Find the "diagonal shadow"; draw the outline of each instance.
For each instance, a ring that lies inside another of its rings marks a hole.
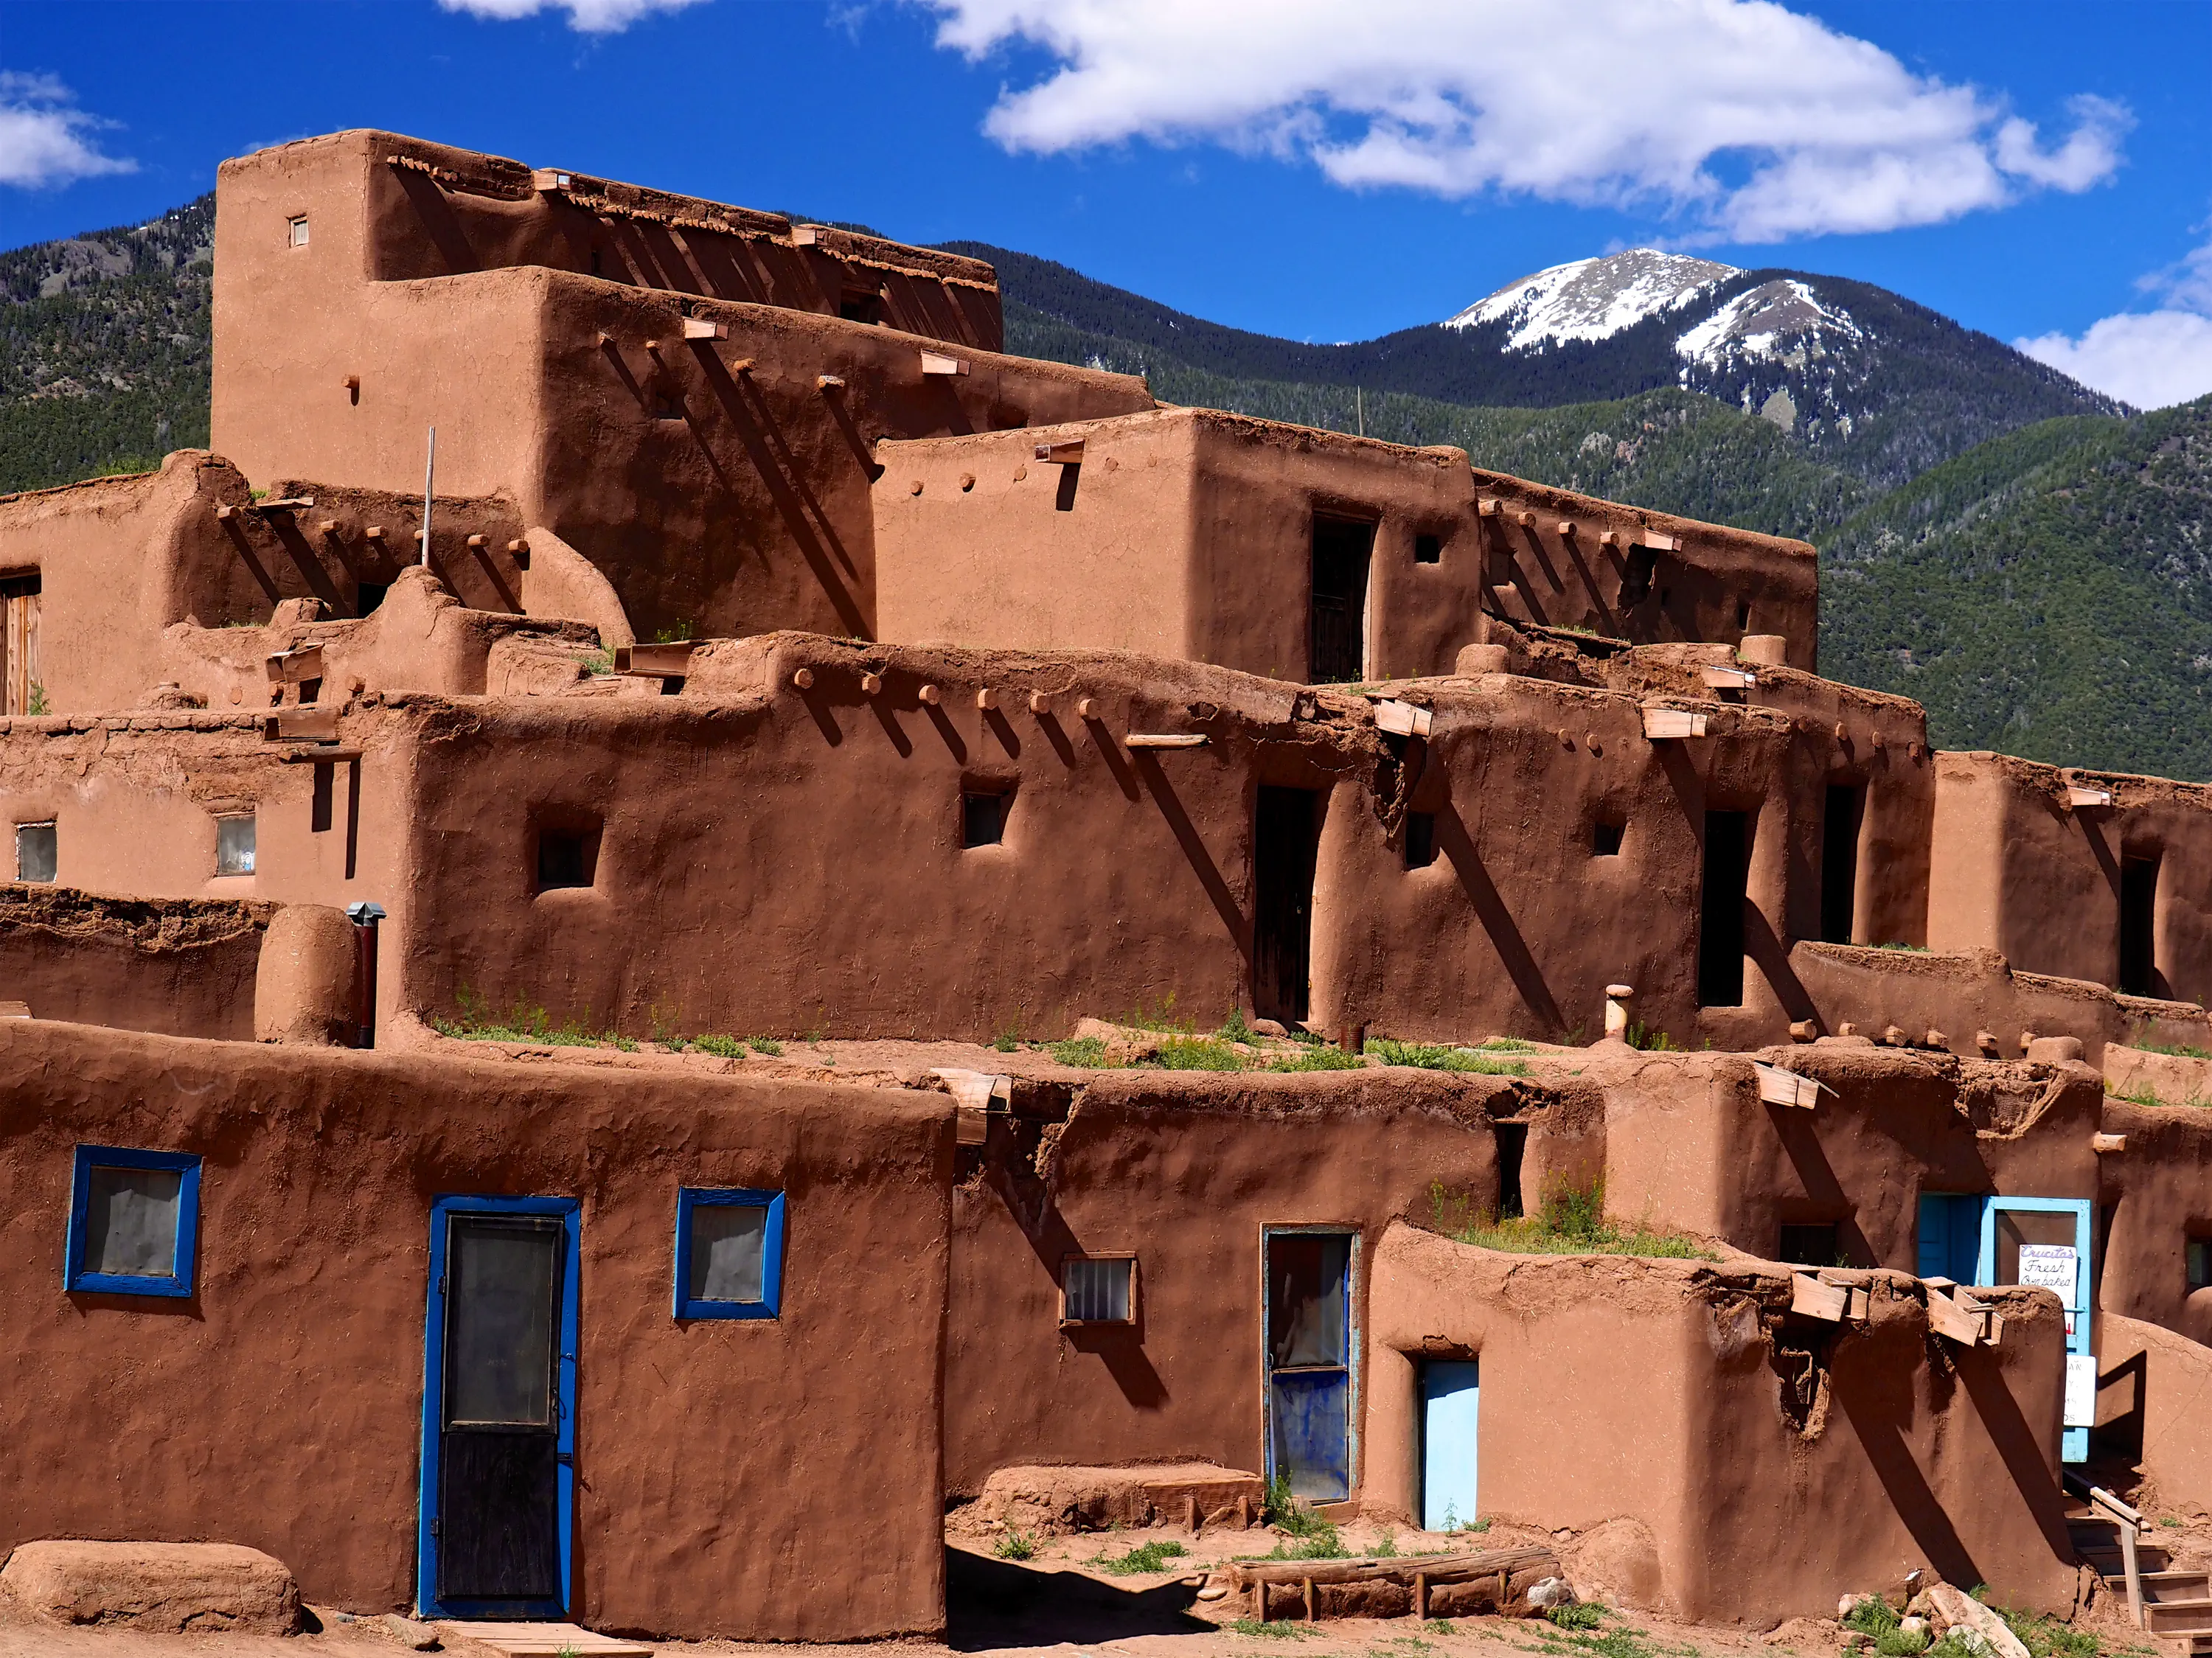
[[[1194,1582],[1178,1582],[1144,1590],[1121,1589],[1080,1573],[1034,1569],[1017,1563],[996,1560],[956,1546],[946,1546],[946,1646],[957,1652],[1093,1643],[1141,1636],[1219,1632],[1216,1625],[1188,1613],[1198,1590]]]
[[[1787,950],[1759,904],[1747,896],[1743,906],[1744,953],[1752,959],[1783,1005],[1787,1017],[1793,1022],[1811,1020],[1825,1033],[1826,1027],[1810,993],[1793,969]]]
[[[1455,803],[1448,799],[1441,805],[1435,817],[1436,836],[1524,1004],[1551,1030],[1564,1029],[1564,1018],[1528,944],[1489,876]]]
[[[1151,750],[1141,750],[1132,756],[1138,773],[1200,882],[1243,963],[1249,978],[1252,965],[1252,931],[1231,889],[1221,873],[1154,755]]]
[[[234,519],[223,524],[233,547],[272,606],[282,601],[281,592],[267,570],[256,556],[244,531]]]
[[[2002,1375],[1998,1356],[1985,1347],[1954,1349],[1957,1370],[2026,1509],[2057,1560],[2072,1563],[2075,1555],[2066,1519],[2067,1503],[2061,1485],[2045,1455],[2043,1443],[2025,1417]]]
[[[1842,1185],[1819,1139],[1811,1114],[1796,1108],[1769,1104],[1764,1107],[1784,1151],[1796,1174],[1808,1201],[1837,1216],[1838,1242],[1849,1254],[1851,1266],[1869,1268],[1884,1266],[1864,1234],[1856,1218],[1856,1206]]]
[[[1842,1384],[1839,1378],[1832,1395],[1848,1418],[1897,1516],[1944,1582],[1977,1585],[1986,1581],[1937,1497],[1921,1472],[1905,1438],[1901,1424],[1911,1416],[1894,1402],[1861,1398],[1857,1388]]]

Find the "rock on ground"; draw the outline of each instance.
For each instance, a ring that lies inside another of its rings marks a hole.
[[[0,1570],[0,1582],[23,1608],[65,1625],[126,1628],[152,1632],[224,1632],[287,1635],[297,1625],[300,1601],[294,1577],[282,1563],[258,1551],[236,1545],[54,1540],[21,1544]]]

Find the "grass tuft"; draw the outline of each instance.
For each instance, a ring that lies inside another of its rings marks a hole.
[[[1569,1604],[1548,1606],[1543,1610],[1546,1619],[1557,1627],[1578,1631],[1596,1629],[1605,1621],[1606,1612],[1603,1606],[1593,1601],[1577,1601]]]
[[[754,1052],[770,1057],[781,1056],[784,1051],[783,1044],[772,1037],[755,1036],[747,1039],[747,1044]]]
[[[998,1558],[1017,1561],[1025,1561],[1033,1558],[1036,1551],[1036,1540],[1028,1533],[1018,1529],[1011,1529],[994,1547],[993,1553]]]
[[[1609,1254],[1670,1259],[1717,1260],[1720,1257],[1693,1239],[1676,1232],[1640,1224],[1625,1227],[1605,1218],[1602,1183],[1582,1189],[1559,1180],[1548,1187],[1537,1215],[1500,1220],[1467,1195],[1452,1193],[1439,1182],[1432,1183],[1431,1197],[1436,1231],[1462,1243],[1508,1253],[1546,1254]]]
[[[1246,1616],[1233,1620],[1226,1626],[1233,1632],[1240,1635],[1281,1639],[1304,1639],[1319,1632],[1310,1626],[1287,1619],[1262,1620]]]
[[[1381,1060],[1386,1065],[1462,1072],[1513,1076],[1529,1075],[1528,1066],[1517,1060],[1496,1058],[1475,1049],[1448,1045],[1425,1044],[1377,1038],[1367,1041],[1364,1052]]]
[[[1234,1072],[1247,1069],[1248,1056],[1224,1042],[1205,1036],[1170,1036],[1159,1044],[1157,1060],[1147,1066],[1174,1071]]]
[[[534,1006],[520,998],[505,1015],[495,1014],[487,1003],[463,985],[456,996],[460,1007],[458,1019],[434,1014],[429,1022],[438,1035],[453,1040],[510,1042],[556,1047],[595,1048],[611,1046],[623,1052],[635,1052],[637,1042],[617,1032],[592,1030],[574,1017],[556,1026],[551,1023],[543,1006]]]
[[[1133,1547],[1121,1556],[1110,1558],[1103,1554],[1092,1558],[1085,1564],[1096,1566],[1111,1574],[1124,1576],[1159,1573],[1164,1570],[1169,1560],[1185,1557],[1188,1552],[1182,1543],[1170,1540],[1159,1540]]]
[[[1344,1071],[1364,1068],[1362,1058],[1325,1042],[1306,1046],[1297,1054],[1273,1061],[1267,1067],[1269,1072],[1278,1073]]]
[[[1085,1068],[1109,1068],[1106,1040],[1097,1035],[1067,1039],[1047,1044],[1047,1051],[1056,1063],[1067,1066]]]

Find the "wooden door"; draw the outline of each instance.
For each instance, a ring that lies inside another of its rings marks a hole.
[[[433,1222],[435,1251],[426,1423],[424,1516],[425,1610],[461,1616],[560,1616],[567,1609],[568,1518],[574,1442],[574,1212],[535,1212],[510,1206],[562,1200],[484,1199],[497,1209],[441,1206]]]
[[[0,661],[0,713],[12,715],[45,711],[33,708],[33,702],[43,701],[39,659],[40,578],[35,574],[0,580],[0,608],[4,608],[4,623],[0,624],[0,651],[4,651],[4,659]]]
[[[1309,683],[1320,683],[1353,682],[1364,677],[1367,592],[1375,527],[1374,524],[1316,516],[1312,523]]]
[[[1252,991],[1255,1014],[1296,1027],[1308,1014],[1312,903],[1321,819],[1320,796],[1314,791],[1261,786],[1257,792],[1254,840],[1255,903]]]

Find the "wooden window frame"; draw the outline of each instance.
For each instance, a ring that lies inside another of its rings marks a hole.
[[[1134,1328],[1139,1322],[1139,1272],[1136,1251],[1094,1250],[1063,1254],[1057,1276],[1060,1303],[1059,1325],[1061,1329]],[[1129,1269],[1127,1317],[1121,1319],[1078,1319],[1068,1315],[1067,1273],[1071,1265],[1095,1261],[1127,1261]]]
[[[786,1220],[786,1194],[782,1190],[685,1187],[678,1188],[674,1246],[674,1318],[679,1321],[776,1321],[781,1317],[782,1268]],[[714,1206],[761,1208],[767,1212],[763,1239],[762,1298],[757,1303],[693,1297],[690,1293],[692,1217],[697,1208]]]
[[[194,1295],[202,1161],[199,1155],[79,1144],[76,1149],[65,1262],[65,1290],[70,1291],[185,1299]],[[165,1275],[114,1274],[94,1272],[87,1266],[90,1174],[95,1167],[178,1172],[180,1175],[172,1272]]]

